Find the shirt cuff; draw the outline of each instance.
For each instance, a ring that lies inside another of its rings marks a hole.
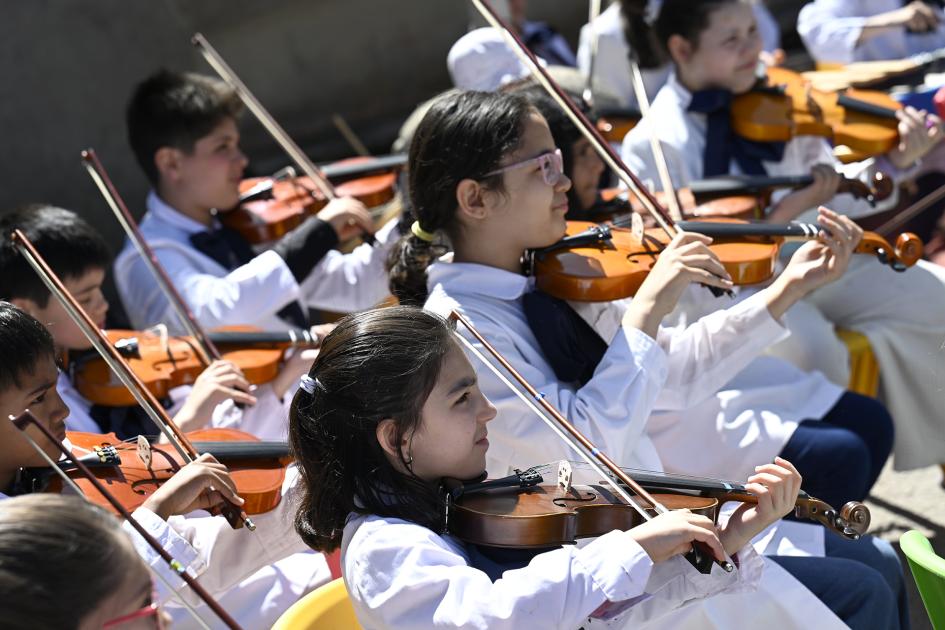
[[[656,373],[658,382],[665,382],[668,372],[668,358],[665,351],[656,340],[638,329],[621,325],[611,342],[605,355],[606,359],[615,352],[629,351],[629,359],[619,359],[623,362],[630,361],[638,368],[652,373]]]
[[[169,523],[147,508],[139,507],[132,513],[132,517],[152,536],[171,557],[185,567],[190,575],[195,577],[201,574],[206,568],[196,549],[173,529]],[[130,536],[138,554],[150,567],[160,572],[165,580],[158,580],[158,588],[162,593],[166,592],[165,579],[175,591],[184,586],[183,580],[171,569],[160,555],[139,533],[127,520],[121,526]]]
[[[616,530],[606,534],[578,551],[576,559],[594,579],[595,583],[612,603],[627,600],[643,594],[653,566],[653,562],[645,551],[627,532]]]

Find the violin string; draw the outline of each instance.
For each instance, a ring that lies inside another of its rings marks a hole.
[[[605,470],[591,455],[560,428],[557,423],[548,418],[528,396],[517,387],[470,342],[462,335],[456,332],[455,336],[491,371],[495,374],[506,387],[519,398],[566,444],[583,459],[586,464],[604,480],[614,491],[646,520],[651,520],[652,516],[636,502],[626,490],[613,478],[611,473]],[[653,509],[659,509],[656,505]]]
[[[36,452],[46,461],[49,466],[63,481],[69,487],[79,496],[91,503],[93,503],[81,489],[37,443],[25,430],[20,433]],[[188,612],[193,619],[205,630],[210,630],[210,627],[195,609],[158,569],[157,567],[148,563],[148,567],[154,576],[163,583],[171,597],[179,602]]]

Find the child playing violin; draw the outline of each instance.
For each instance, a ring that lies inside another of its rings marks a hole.
[[[62,630],[72,628],[77,630],[145,627],[163,629],[171,621],[158,607],[154,597],[154,584],[145,564],[136,552],[132,541],[112,515],[78,497],[55,495],[31,495],[0,501],[0,589],[4,594],[4,628],[11,630]]]
[[[290,438],[306,487],[296,518],[297,531],[313,548],[329,551],[341,546],[345,580],[360,623],[365,628],[578,628],[590,618],[614,620],[614,611],[628,627],[663,614],[689,601],[753,588],[760,560],[746,543],[757,532],[790,510],[802,480],[793,466],[782,460],[760,467],[748,483],[763,496],[757,507],[743,508],[719,530],[707,519],[684,511],[664,514],[628,531],[614,530],[580,548],[569,546],[535,555],[525,567],[505,571],[494,582],[483,569],[477,549],[445,531],[443,479],[475,479],[485,470],[489,429],[497,411],[477,386],[477,376],[445,320],[418,308],[394,307],[347,316],[330,335],[295,398],[290,415]],[[694,541],[706,542],[717,558],[737,554],[740,570],[728,575],[715,566],[709,575],[700,575],[678,556]]]
[[[227,325],[253,325],[269,331],[309,325],[308,307],[347,311],[371,307],[387,296],[383,266],[388,242],[396,238],[396,221],[391,221],[376,234],[375,248],[365,244],[347,255],[333,249],[338,243],[373,230],[370,215],[361,203],[348,197],[334,200],[258,256],[238,233],[221,225],[216,216],[238,206],[239,185],[248,161],[240,150],[237,118],[243,108],[236,92],[219,80],[204,76],[161,71],[138,84],[127,108],[128,137],[136,157],[153,188],[147,199],[147,212],[141,222],[141,232],[199,322],[209,328]],[[113,264],[117,288],[134,327],[176,322],[173,311],[135,249],[128,242]]]
[[[229,361],[216,361],[200,374],[193,386],[177,388],[171,392],[172,405],[176,406],[175,422],[186,432],[208,426],[237,428],[262,438],[285,439],[283,395],[310,364],[314,350],[294,354],[271,383],[251,389],[241,371]],[[100,234],[73,212],[47,205],[34,205],[19,209],[0,218],[0,233],[6,235],[14,229],[22,230],[100,328],[104,328],[109,305],[101,290],[111,256]],[[41,321],[50,329],[60,353],[66,356],[88,351],[91,345],[26,261],[5,237],[0,244],[0,298],[9,300]],[[153,425],[138,407],[110,407],[94,405],[83,397],[73,384],[72,372],[67,369],[59,374],[58,387],[71,411],[66,423],[69,430],[95,433],[114,432],[122,439],[155,432]]]
[[[292,530],[290,514],[294,508],[292,498],[298,477],[294,467],[288,468],[281,502],[275,510],[254,516],[257,531],[233,530],[222,517],[191,514],[194,510],[209,509],[220,504],[224,497],[238,504],[242,503],[224,466],[206,454],[181,469],[134,511],[133,516],[221,602],[225,608],[249,627],[268,627],[284,610],[305,593],[325,582],[330,575],[323,557],[311,553]],[[68,444],[64,420],[70,412],[57,391],[58,370],[56,363],[57,350],[51,335],[36,319],[7,302],[0,303],[0,400],[0,498],[29,491],[20,481],[24,467],[46,467],[46,463],[8,418],[29,409],[37,420]],[[162,571],[178,593],[196,606],[200,603],[167,568],[163,560],[142,541],[138,551],[148,564]],[[179,628],[191,627],[186,611],[173,601],[162,582],[157,588]],[[33,426],[26,432],[52,459],[59,459],[60,452]]]
[[[677,471],[694,475],[706,459],[727,458],[731,478],[742,477],[779,454],[793,427],[813,408],[831,409],[843,392],[818,376],[794,373],[793,400],[751,420],[742,418],[720,433],[715,418],[725,399],[715,397],[721,387],[744,371],[752,376],[770,370],[754,358],[784,332],[777,319],[802,296],[842,274],[860,232],[849,220],[824,209],[820,219],[832,236],[805,245],[794,256],[781,278],[749,301],[711,315],[687,327],[661,328],[660,323],[693,281],[728,289],[731,284],[704,236],[680,233],[666,249],[631,302],[568,304],[531,289],[530,280],[522,274],[522,252],[552,245],[564,235],[569,180],[562,172],[561,158],[544,118],[521,95],[466,92],[442,98],[429,110],[414,136],[409,159],[411,207],[418,213],[410,235],[401,240],[391,272],[392,289],[402,302],[421,304],[442,315],[459,308],[545,397],[620,465],[661,471],[661,459],[651,437],[678,425],[693,465]],[[496,377],[482,370],[480,385],[500,410],[487,468],[493,475],[505,475],[509,469],[569,456]],[[830,473],[847,480],[838,493],[823,474],[816,489],[840,504],[866,492],[874,479],[862,459],[839,466]],[[863,399],[863,422],[877,430],[872,448],[885,450],[891,425],[881,406]],[[794,568],[808,586],[831,570]],[[901,587],[901,569],[895,559],[889,582]],[[751,399],[765,411],[763,390]],[[808,560],[825,568],[837,558]],[[654,409],[670,413],[649,424]],[[893,595],[878,598],[895,609]],[[588,357],[586,348],[597,348],[598,356]],[[757,422],[755,430],[738,423]]]
[[[779,198],[768,219],[778,222],[810,217],[820,203],[852,216],[873,211],[865,201],[836,193],[839,180],[833,169],[838,166],[825,139],[801,135],[784,144],[747,142],[730,134],[728,104],[733,96],[748,91],[755,83],[754,66],[760,44],[750,4],[737,0],[666,0],[653,29],[675,64],[673,75],[653,100],[651,114],[626,136],[623,146],[624,161],[642,178],[659,181],[649,144],[650,133],[660,139],[677,188],[709,175],[734,173],[788,176],[813,173],[814,184]],[[939,370],[938,355],[928,349],[938,347],[945,336],[945,269],[922,261],[900,274],[869,256],[855,256],[842,281],[823,286],[786,314],[785,324],[793,334],[771,351],[807,370],[819,370],[840,385],[849,382],[848,352],[834,332],[834,326],[865,333],[880,364],[882,397],[896,422],[895,466],[902,470],[945,462],[944,408],[938,385],[927,376]],[[907,108],[900,115],[901,145],[879,160],[904,170],[941,141],[942,133],[938,122],[927,129],[923,114]],[[719,306],[705,299],[701,305],[692,305],[687,315],[696,317]],[[851,166],[866,177],[877,168],[876,159]]]

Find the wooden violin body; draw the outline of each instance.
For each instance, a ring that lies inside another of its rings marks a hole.
[[[630,229],[610,226],[607,230],[607,236],[580,242],[577,246],[555,247],[531,254],[528,266],[535,277],[537,288],[559,299],[582,301],[608,301],[630,297],[636,293],[669,241],[664,232],[658,229],[646,229],[642,239],[638,239]],[[741,285],[763,282],[773,275],[780,245],[774,238],[759,236],[713,243],[711,248],[718,256],[736,284]],[[598,230],[602,227],[589,222],[568,221],[567,235],[573,237]]]
[[[196,349],[196,343],[191,337],[165,337],[132,330],[113,329],[104,332],[110,344],[118,348],[136,374],[156,398],[165,398],[173,388],[193,383],[206,366]],[[262,384],[273,380],[278,374],[285,349],[291,346],[311,346],[317,344],[305,330],[291,335],[262,333],[251,327],[232,326],[209,334],[223,352],[222,358],[237,365],[251,384]],[[80,360],[74,369],[73,376],[76,389],[91,403],[109,406],[128,406],[136,404],[134,396],[115,376],[105,361],[96,356]]]
[[[849,89],[841,92],[824,92],[813,88],[801,75],[783,68],[768,68],[767,89],[757,89],[738,96],[733,101],[731,111],[733,130],[742,137],[759,142],[784,142],[798,135],[813,135],[827,138],[835,145],[845,146],[861,157],[880,155],[896,147],[899,141],[897,112],[902,106],[895,99],[881,92]]]
[[[229,227],[236,230],[251,244],[271,242],[280,238],[303,222],[307,217],[315,214],[327,204],[325,196],[309,177],[294,177],[289,179],[272,181],[271,186],[263,187],[267,192],[266,198],[245,200],[238,207],[221,215],[222,222]],[[334,189],[339,197],[353,197],[369,208],[377,207],[394,199],[397,177],[395,169],[386,172],[372,173],[340,184]],[[239,183],[241,196],[258,188],[271,178],[248,178]],[[354,157],[339,162],[334,166],[352,166],[379,161],[369,157]]]
[[[159,487],[186,464],[174,448],[167,444],[150,445],[151,460],[149,465],[140,457],[136,443],[122,442],[113,434],[100,434],[68,432],[67,438],[75,455],[95,454],[101,463],[90,465],[96,476],[129,512],[141,506]],[[268,444],[247,433],[231,429],[207,429],[187,433],[200,453],[209,452],[228,467],[230,475],[236,485],[238,494],[246,501],[242,508],[249,514],[258,514],[272,510],[279,504],[286,466],[290,460],[285,444]],[[73,480],[91,501],[108,508],[107,500],[82,475],[70,474]],[[58,476],[50,479],[50,490],[59,489]]]
[[[598,485],[575,485],[566,491],[558,485],[543,484],[523,489],[498,489],[470,494],[451,506],[449,521],[450,532],[466,542],[494,547],[517,548],[541,548],[575,543],[579,539],[599,536],[614,530],[627,530],[643,523],[642,516],[605,487]],[[716,520],[719,505],[716,499],[678,495],[653,495],[660,503],[669,509],[687,509]],[[651,511],[653,507],[640,499],[640,506]]]

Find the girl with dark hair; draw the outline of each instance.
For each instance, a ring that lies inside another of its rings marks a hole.
[[[154,587],[146,565],[138,556],[132,543],[114,516],[78,497],[38,494],[0,501],[0,591],[4,594],[3,627],[9,630],[88,630],[103,628],[164,628],[163,616],[153,599]]]
[[[534,386],[621,465],[661,471],[661,458],[652,440],[673,431],[690,453],[691,463],[673,472],[696,474],[705,463],[729,462],[727,478],[747,477],[755,464],[772,461],[801,420],[810,408],[833,405],[843,392],[819,376],[789,371],[791,394],[766,405],[768,363],[754,360],[762,350],[784,334],[778,318],[802,296],[841,275],[861,232],[850,221],[824,209],[820,219],[830,235],[803,245],[777,281],[740,304],[674,330],[659,325],[693,281],[725,288],[732,286],[704,236],[680,233],[662,254],[633,300],[608,303],[565,303],[533,290],[520,262],[524,251],[550,246],[564,235],[569,179],[562,172],[561,159],[545,119],[518,94],[459,93],[437,101],[416,130],[409,157],[411,204],[417,219],[399,247],[391,272],[392,290],[402,299],[443,315],[459,308]],[[481,371],[480,385],[500,411],[487,467],[492,475],[570,455],[493,374]],[[866,493],[870,484],[869,455],[858,451],[808,489],[837,505]],[[889,591],[877,572],[862,568],[861,595],[879,607],[870,614],[888,618],[892,595],[868,592],[878,582]],[[805,582],[826,599],[816,579],[850,568],[839,560],[805,559],[817,566],[803,575]],[[862,410],[881,434],[891,426],[880,405],[862,400]],[[773,590],[798,589],[792,577],[771,569],[772,583],[785,580]],[[742,380],[732,389],[752,392],[738,400],[718,390],[736,376]],[[716,428],[730,402],[740,409],[731,422]],[[837,601],[829,604],[848,621],[854,621]],[[741,407],[746,400],[760,408]],[[655,408],[662,412],[647,423]],[[790,619],[790,607],[779,614]]]
[[[296,530],[313,548],[328,551],[341,546],[344,577],[361,626],[368,628],[576,628],[592,619],[620,620],[630,627],[657,617],[689,601],[752,588],[762,563],[747,544],[752,535],[791,509],[801,480],[795,469],[783,459],[759,468],[748,484],[763,497],[758,507],[744,506],[718,531],[708,520],[685,511],[666,514],[627,531],[614,530],[580,548],[568,546],[540,553],[508,570],[445,531],[443,479],[478,479],[485,469],[489,427],[497,411],[479,389],[476,372],[453,337],[453,327],[439,316],[411,307],[396,307],[347,316],[325,340],[308,377],[304,377],[290,414],[290,443],[306,488],[296,518]],[[715,567],[708,576],[700,575],[678,556],[694,540],[706,541],[717,555],[738,553],[739,570],[729,575]]]
[[[654,27],[673,60],[675,71],[668,84],[654,97],[651,115],[626,136],[623,146],[624,161],[641,177],[658,181],[649,142],[652,133],[661,140],[674,184],[680,188],[706,176],[734,174],[785,176],[814,175],[811,186],[777,197],[768,217],[773,222],[810,219],[822,203],[850,217],[863,217],[877,211],[864,200],[837,193],[838,169],[853,177],[869,177],[879,169],[899,179],[907,178],[916,160],[938,145],[943,137],[940,121],[916,111],[906,107],[899,116],[900,146],[883,156],[843,167],[833,156],[831,146],[821,137],[799,136],[786,143],[749,143],[731,132],[729,104],[734,96],[748,91],[755,83],[754,61],[760,46],[752,10],[740,0],[666,0]],[[788,313],[784,323],[793,334],[770,351],[806,370],[819,370],[838,385],[849,383],[849,354],[834,328],[854,330],[867,336],[881,371],[880,394],[897,423],[894,464],[900,470],[945,463],[945,407],[938,384],[928,376],[941,371],[941,356],[928,348],[938,348],[945,335],[945,268],[922,261],[901,274],[870,256],[856,256],[843,280],[821,288]],[[688,312],[695,316],[718,307],[703,300]],[[907,304],[921,304],[921,308],[902,308]]]
[[[618,97],[622,106],[635,108],[637,103],[630,66],[631,57],[637,60],[640,65],[648,95],[652,96],[662,87],[670,73],[669,60],[659,41],[653,35],[650,24],[658,12],[662,0],[616,0],[595,20],[581,28],[577,59],[580,70],[585,76],[591,71],[591,39],[597,37],[597,54],[593,68],[595,89],[611,93]],[[779,49],[780,37],[779,26],[763,2],[754,2],[753,6],[763,40],[765,54],[774,52]]]

